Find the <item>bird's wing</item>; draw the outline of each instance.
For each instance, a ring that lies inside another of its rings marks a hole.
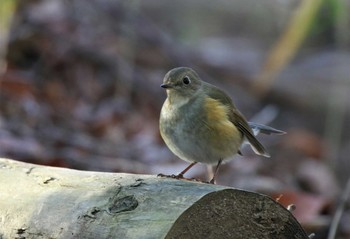
[[[270,157],[270,156],[261,143],[257,140],[252,131],[252,130],[243,116],[238,110],[233,110],[233,111],[230,117],[231,121],[243,134],[249,142],[253,149],[255,153],[265,157]]]
[[[229,119],[249,142],[253,149],[255,153],[267,157],[271,157],[267,152],[262,144],[258,141],[254,135],[252,130],[247,121],[244,117],[236,108],[233,103],[231,99],[225,92],[214,86],[207,83],[204,86],[204,92],[210,97],[218,101],[223,104],[230,109],[228,113]]]

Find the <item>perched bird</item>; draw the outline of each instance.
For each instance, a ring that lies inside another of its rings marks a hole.
[[[234,105],[230,97],[223,91],[215,86],[201,80],[197,73],[190,68],[184,67],[180,67],[171,70],[166,74],[163,81],[162,88],[166,89],[167,97],[162,107],[160,115],[160,133],[163,139],[170,150],[181,159],[191,163],[190,165],[177,175],[168,176],[175,178],[183,178],[185,173],[198,162],[208,164],[216,164],[214,175],[210,182],[215,184],[215,178],[222,161],[229,159],[236,154],[241,154],[240,148],[243,142],[247,140],[256,154],[266,157],[270,157],[264,147],[255,137],[253,130],[268,134],[274,133],[283,134],[284,132],[265,125],[253,123],[249,123]]]

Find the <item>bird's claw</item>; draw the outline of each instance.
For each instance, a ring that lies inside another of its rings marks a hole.
[[[167,175],[161,173],[157,175],[157,177],[161,177],[170,178],[181,180],[180,179],[182,180],[193,181],[206,183],[208,182],[205,182],[199,179],[193,178],[187,178],[182,175],[184,174],[173,175],[175,174]]]
[[[175,174],[168,175],[160,173],[160,174],[157,175],[157,177],[173,178],[176,179],[183,179],[184,178],[182,174],[174,175]]]

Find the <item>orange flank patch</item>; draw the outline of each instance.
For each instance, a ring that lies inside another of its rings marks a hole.
[[[205,123],[208,128],[210,132],[210,137],[211,145],[215,147],[218,150],[223,151],[222,153],[229,155],[236,153],[241,143],[241,135],[236,127],[229,119],[229,108],[221,103],[217,100],[210,98],[206,98],[204,106],[206,114],[207,112]]]

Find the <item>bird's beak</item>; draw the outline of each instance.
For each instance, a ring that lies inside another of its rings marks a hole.
[[[166,83],[162,84],[159,86],[165,89],[169,89],[174,87],[173,86],[169,84],[164,84]]]

